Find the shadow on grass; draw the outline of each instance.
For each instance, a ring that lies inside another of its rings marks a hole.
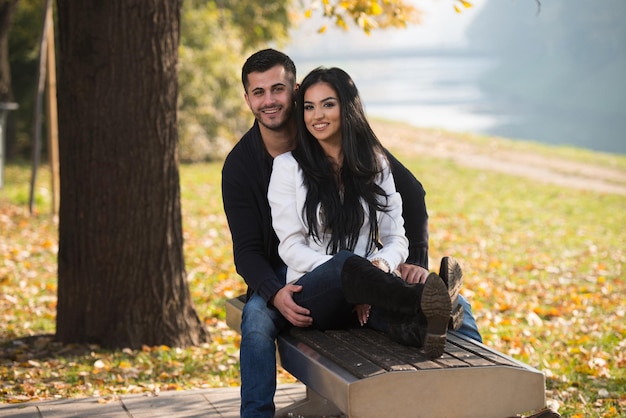
[[[88,356],[95,350],[101,351],[101,346],[85,344],[65,344],[55,341],[55,334],[38,334],[4,341],[0,343],[0,359],[14,361],[22,364],[31,360],[44,360],[53,359],[61,356],[65,359],[80,358],[84,356]],[[106,350],[110,352],[115,350]]]

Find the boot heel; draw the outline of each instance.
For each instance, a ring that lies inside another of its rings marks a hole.
[[[428,277],[425,283],[421,299],[421,309],[427,321],[427,328],[423,348],[427,357],[432,359],[440,357],[443,353],[445,349],[447,330],[452,308],[450,298],[447,287],[441,278],[436,273],[431,273]]]
[[[450,330],[456,330],[460,329],[463,324],[464,316],[464,312],[462,304],[458,304],[452,309],[452,313],[449,321],[448,328]]]
[[[448,288],[449,295],[452,303],[453,309],[458,303],[458,298],[463,281],[463,275],[462,270],[457,260],[452,257],[447,256],[442,258],[440,266],[439,276],[441,277]]]

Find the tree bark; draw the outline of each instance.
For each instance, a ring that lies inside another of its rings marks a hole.
[[[57,337],[60,342],[87,342],[109,347],[137,348],[143,345],[189,346],[205,341],[207,334],[192,305],[184,265],[179,176],[177,161],[177,69],[181,0],[110,0],[98,2],[79,0],[58,0],[59,62],[58,94],[61,195],[59,221]]]

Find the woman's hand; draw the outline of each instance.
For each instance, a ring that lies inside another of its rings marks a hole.
[[[355,304],[355,309],[360,325],[363,326],[367,323],[369,318],[371,307],[371,305],[363,304],[357,304],[356,306]]]

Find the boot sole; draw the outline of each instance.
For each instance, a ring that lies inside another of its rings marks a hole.
[[[434,273],[431,273],[426,280],[421,299],[421,309],[427,320],[427,329],[423,347],[426,356],[431,359],[438,358],[444,353],[447,336],[448,323],[451,315],[452,307],[447,287],[441,278]]]
[[[459,296],[463,281],[463,275],[462,270],[458,262],[454,258],[446,256],[442,258],[440,266],[440,275],[448,287],[448,291],[453,307],[457,305]]]

